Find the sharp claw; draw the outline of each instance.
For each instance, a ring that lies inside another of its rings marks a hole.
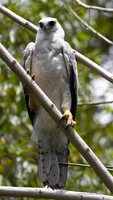
[[[66,109],[65,108],[64,113],[61,120],[64,119],[66,120],[66,125],[68,126],[72,126],[73,127],[76,123],[77,122],[73,121],[73,117],[71,112],[69,111],[71,110]]]
[[[26,69],[26,72],[29,76],[30,74],[30,69]],[[35,74],[34,74],[32,75],[31,76],[32,80],[35,80]]]
[[[35,79],[35,75],[34,73],[31,77],[34,81]]]
[[[76,123],[76,122],[72,120],[72,121],[68,123],[68,121],[66,125],[69,126],[70,126],[74,127]]]
[[[68,117],[65,113],[63,114],[61,119],[63,119],[67,120]]]
[[[29,74],[30,74],[30,70],[28,69],[26,69],[26,73]]]

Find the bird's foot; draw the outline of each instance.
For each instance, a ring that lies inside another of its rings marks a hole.
[[[35,74],[34,74],[31,76],[32,80],[35,80]]]
[[[35,74],[30,75],[30,69],[26,69],[26,73],[30,76],[31,76],[31,79],[34,80],[35,80]]]
[[[73,118],[72,114],[68,108],[63,108],[63,113],[64,111],[62,118],[63,119],[67,120],[66,121],[66,125],[69,126],[73,126],[77,123],[73,120]]]
[[[26,72],[29,76],[30,74],[30,70],[28,69],[26,69]]]

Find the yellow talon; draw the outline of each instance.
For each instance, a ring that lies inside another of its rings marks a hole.
[[[66,125],[69,126],[73,126],[77,123],[73,120],[73,118],[72,114],[68,108],[63,108],[63,112],[64,112],[62,119],[63,117],[66,121]]]

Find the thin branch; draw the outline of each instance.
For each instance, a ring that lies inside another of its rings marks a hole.
[[[90,168],[91,168],[91,166],[87,164],[73,163],[68,162],[68,163],[63,162],[59,164],[69,166],[78,167],[82,167],[85,168],[83,167]],[[105,166],[108,170],[109,171],[113,172],[113,166]]]
[[[52,198],[56,199],[69,200],[113,200],[113,197],[111,196],[98,194],[92,193],[81,192],[77,192],[62,190],[53,190],[49,188],[39,188],[21,187],[14,187],[4,186],[0,186],[0,196],[6,197],[4,196],[11,197],[26,197],[41,198],[50,199]]]
[[[98,65],[94,62],[78,52],[78,51],[75,50],[75,55],[77,59],[88,67],[94,70],[95,71],[101,76],[110,82],[113,83],[113,75]],[[0,5],[0,11],[4,14],[9,17],[16,22],[27,28],[33,32],[37,33],[38,27],[31,23],[32,22],[27,21],[27,25],[28,24],[26,27],[26,20],[13,12],[3,6]]]
[[[86,9],[93,10],[95,10],[109,13],[113,13],[113,8],[108,8],[96,6],[89,5],[84,3],[79,0],[75,0],[76,3],[80,6]]]
[[[79,51],[74,50],[76,58],[85,65],[89,67],[91,69],[95,71],[101,76],[110,82],[113,83],[113,75],[106,70],[101,67],[97,64],[88,58],[78,52]]]
[[[69,10],[73,13],[76,18],[86,29],[90,31],[97,36],[106,42],[111,45],[113,45],[113,42],[104,36],[100,33],[98,32],[88,24],[81,18],[79,16],[72,8],[68,7],[68,8],[65,6],[67,10]]]
[[[29,29],[34,32],[36,33],[38,29],[38,27],[27,20],[26,20],[20,16],[16,14],[10,10],[8,9],[4,6],[0,4],[0,12],[1,12],[16,22],[21,25],[28,29]]]
[[[81,154],[91,166],[92,168],[95,172],[101,179],[108,189],[113,193],[113,178],[112,176],[94,153],[90,148],[83,140],[79,135],[73,128],[69,126],[67,128],[65,120],[62,119],[62,115],[60,111],[57,108],[45,94],[40,88],[32,79],[21,66],[16,60],[16,59],[11,56],[11,55],[7,50],[1,43],[0,45],[0,56],[1,58],[10,68],[17,76],[26,87],[27,85],[27,87],[37,99],[40,103],[50,115],[56,122],[58,125],[64,132],[68,138],[71,143],[76,147]]]
[[[113,102],[113,101],[101,101],[99,102],[80,102],[79,101],[78,106],[95,106],[99,105],[112,104]]]

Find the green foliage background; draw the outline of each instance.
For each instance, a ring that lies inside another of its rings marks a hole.
[[[20,82],[4,63],[0,59],[0,185],[17,186],[21,186],[42,187],[42,186],[37,174],[37,151],[31,141],[32,127],[26,111],[22,86]],[[6,7],[37,25],[40,18],[47,16],[56,17],[62,25],[66,34],[65,39],[70,43],[72,47],[78,50],[86,56],[102,66],[113,74],[113,63],[112,59],[113,55],[113,47],[109,45],[99,38],[87,30],[77,21],[72,13],[66,7],[70,6],[76,12],[95,29],[113,41],[113,30],[112,26],[113,20],[113,15],[95,11],[89,11],[80,7],[72,0],[66,0],[62,1],[56,0],[18,0],[20,1],[10,0],[4,4]],[[105,165],[113,165],[113,106],[109,104],[105,105],[97,106],[78,106],[78,113],[76,121],[77,122],[76,129],[80,135],[92,149]],[[113,100],[113,92],[112,85],[102,78],[96,73],[82,64],[78,62],[79,84],[79,102],[83,102],[109,100]],[[35,34],[17,24],[7,17],[0,13],[0,41],[19,62],[22,63],[23,50],[30,41],[35,41]],[[91,169],[78,167],[68,167],[68,176],[66,189],[70,190],[88,192],[96,192],[104,194],[110,194],[110,193]],[[74,147],[70,143],[70,154],[69,161],[77,163],[87,163],[85,161]],[[87,0],[83,2],[104,7],[106,6],[113,7],[112,0],[93,1]],[[23,198],[27,200],[29,198]]]

